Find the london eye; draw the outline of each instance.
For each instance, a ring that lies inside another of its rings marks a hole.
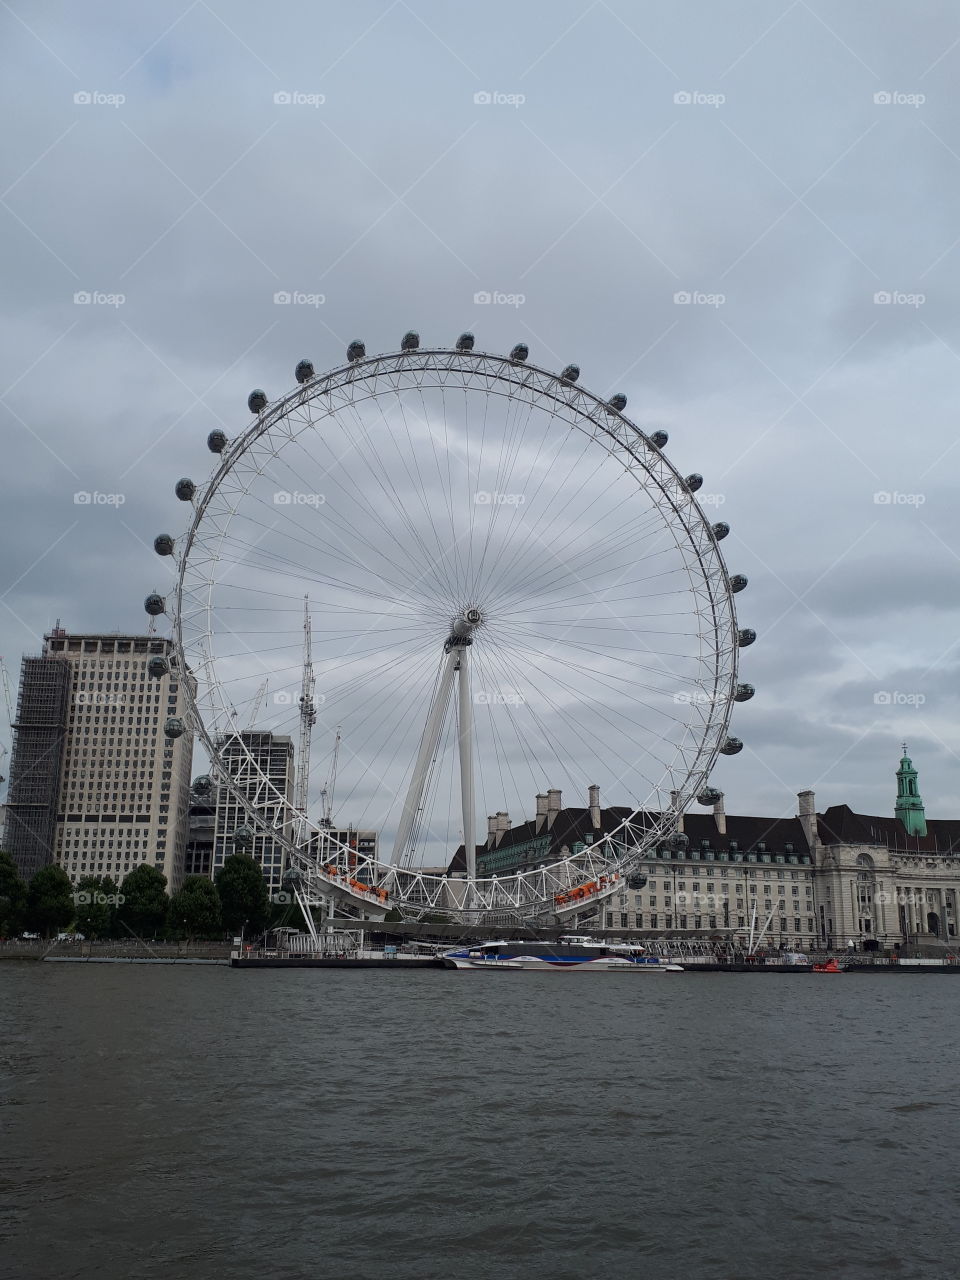
[[[666,456],[667,433],[631,422],[623,394],[601,397],[582,388],[574,364],[557,373],[531,363],[523,344],[504,355],[479,352],[470,333],[448,348],[426,348],[409,332],[396,352],[369,356],[361,342],[350,343],[346,363],[322,375],[300,360],[293,389],[273,399],[259,389],[248,397],[249,419],[233,438],[214,430],[207,441],[216,463],[208,480],[180,479],[175,490],[191,516],[185,532],[158,536],[155,551],[175,559],[175,587],[147,598],[147,612],[168,614],[191,725],[216,774],[242,798],[248,821],[236,844],[265,829],[280,846],[300,904],[371,918],[435,915],[460,922],[572,920],[617,889],[696,797],[710,800],[709,774],[720,754],[735,755],[743,745],[728,732],[732,708],[754,691],[738,681],[738,653],[755,635],[738,626],[734,599],[747,579],[728,573],[720,547],[729,526],[712,521],[696,499],[703,478],[679,473]],[[491,871],[487,837],[546,794],[605,798],[605,828],[558,851],[518,850],[514,865]],[[270,775],[249,743],[252,706],[265,708],[264,727],[298,742],[294,785]],[[329,763],[315,746],[336,741],[336,822],[329,801]],[[375,831],[375,844],[360,848],[346,830]]]

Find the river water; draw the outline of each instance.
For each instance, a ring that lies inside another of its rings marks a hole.
[[[317,970],[237,972],[221,967],[3,963],[0,967],[0,1276],[156,1280],[334,1277],[338,1280],[848,1280],[955,1280],[960,1274],[956,1181],[960,982],[941,975],[585,975]]]

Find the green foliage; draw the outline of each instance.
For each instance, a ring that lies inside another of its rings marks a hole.
[[[123,900],[118,907],[117,914],[121,934],[129,936],[128,931],[138,936],[148,935],[153,936],[164,929],[166,923],[169,903],[166,891],[166,878],[157,868],[144,863],[128,874],[121,883],[120,894]]]
[[[111,877],[85,876],[78,882],[74,896],[76,907],[76,929],[87,938],[108,938],[116,933],[119,891],[117,885]]]
[[[27,885],[20,877],[13,859],[8,852],[0,850],[0,937],[13,937],[22,930],[26,919]]]
[[[27,893],[27,923],[35,930],[47,936],[63,929],[73,921],[75,914],[72,884],[67,874],[59,865],[50,864],[37,871],[30,880]]]
[[[293,888],[286,883],[283,890],[276,897],[271,899],[271,913],[269,921],[269,928],[275,928],[285,926],[292,926],[298,929],[304,928],[305,924],[302,910],[294,894]],[[323,919],[323,911],[321,907],[317,906],[310,909],[315,923],[319,925]]]
[[[248,855],[240,853],[227,857],[216,875],[216,888],[220,899],[223,923],[226,928],[238,932],[245,924],[247,933],[257,933],[265,928],[270,918],[271,908],[267,887],[258,863]]]
[[[209,878],[193,874],[185,879],[181,888],[173,897],[170,904],[170,922],[171,928],[187,937],[200,936],[206,938],[217,937],[222,931],[222,925],[220,901],[216,887]]]
[[[295,901],[271,901],[271,906],[269,922],[269,927],[274,928],[294,924],[299,926],[302,922],[302,914],[299,906]]]

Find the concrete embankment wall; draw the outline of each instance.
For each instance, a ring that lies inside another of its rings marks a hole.
[[[79,960],[135,960],[152,959],[167,960],[210,960],[229,961],[231,943],[172,944],[168,943],[52,943],[22,941],[0,943],[0,961]]]

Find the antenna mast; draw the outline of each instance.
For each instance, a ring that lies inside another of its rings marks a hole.
[[[304,596],[304,623],[303,666],[301,692],[299,700],[300,734],[295,785],[294,805],[299,815],[295,839],[298,846],[302,845],[306,840],[311,740],[312,729],[316,721],[315,694],[315,679],[312,663],[311,640],[311,628],[308,597]]]

